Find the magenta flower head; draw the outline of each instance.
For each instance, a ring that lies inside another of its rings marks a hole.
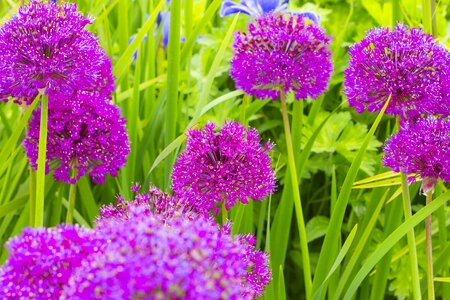
[[[450,121],[442,119],[436,119],[432,117],[420,118],[413,122],[404,122],[399,132],[395,134],[385,143],[384,150],[383,164],[389,167],[396,172],[402,171],[406,174],[418,174],[422,179],[422,190],[426,192],[433,189],[439,178],[446,182],[450,182]],[[408,179],[410,183],[415,182],[415,176],[413,175]]]
[[[101,250],[105,241],[93,231],[74,225],[61,225],[55,228],[26,228],[21,235],[11,238],[6,244],[10,257],[0,269],[0,299],[24,299],[47,300],[59,299],[63,288],[67,283],[74,269],[81,265],[83,260]]]
[[[103,183],[107,174],[116,176],[119,169],[125,165],[127,156],[130,150],[127,132],[125,126],[125,120],[121,117],[119,108],[107,102],[106,96],[92,92],[77,92],[71,100],[59,95],[50,95],[49,102],[48,135],[47,140],[47,164],[46,173],[54,169],[54,179],[69,183],[74,183],[87,172],[96,183]],[[23,144],[33,169],[37,168],[38,147],[40,124],[40,108],[33,113],[27,134]]]
[[[38,95],[40,89],[45,89],[47,94],[58,93],[69,97],[75,89],[96,91],[104,86],[99,81],[106,80],[103,73],[110,67],[111,63],[105,52],[99,45],[95,36],[84,28],[87,24],[92,24],[91,20],[78,12],[75,4],[66,3],[61,5],[46,1],[31,0],[28,5],[22,6],[14,16],[0,28],[0,67],[2,71],[0,75],[0,100],[6,101],[11,96],[17,104],[24,102],[28,104]]]
[[[151,186],[147,192],[143,193],[137,193],[134,199],[130,201],[126,201],[120,196],[121,200],[116,205],[110,204],[100,207],[100,213],[96,223],[107,222],[112,219],[126,219],[131,217],[131,211],[137,207],[140,207],[141,213],[146,215],[155,214],[162,216],[164,218],[171,218],[175,216],[182,215],[186,218],[193,219],[200,217],[209,217],[209,212],[198,206],[191,206],[186,199],[180,199],[163,192],[157,188]],[[138,192],[140,191],[135,189],[138,184],[134,184],[131,189],[132,192]]]
[[[232,47],[234,48],[230,74],[236,83],[236,87],[242,89],[248,94],[261,98],[270,98],[275,101],[280,95],[281,89],[286,93],[292,90],[297,99],[304,99],[308,97],[315,99],[326,90],[333,68],[331,60],[331,52],[329,48],[330,37],[325,35],[324,30],[315,23],[300,16],[279,13],[281,14],[266,14],[256,19],[254,23],[250,23],[248,33],[236,32]]]
[[[450,112],[450,54],[444,47],[436,43],[432,36],[424,33],[421,29],[407,27],[399,24],[391,31],[387,28],[377,28],[369,31],[364,39],[352,46],[349,51],[350,59],[348,69],[344,71],[344,92],[348,99],[349,104],[354,107],[360,113],[366,109],[370,112],[380,111],[389,96],[393,95],[385,113],[397,116],[408,117],[413,117],[423,114],[441,115],[448,116]]]
[[[268,268],[267,255],[256,250],[243,238],[233,238],[225,231],[219,229],[212,219],[208,220],[201,219],[189,220],[181,216],[167,219],[157,214],[144,215],[138,206],[131,210],[132,217],[124,219],[112,219],[97,226],[96,230],[102,233],[109,241],[102,253],[91,255],[74,273],[62,295],[61,299],[224,299],[252,299],[261,295],[270,278],[270,272]],[[148,209],[144,206],[143,211]]]
[[[175,194],[178,198],[188,199],[192,205],[202,207],[207,210],[215,209],[216,214],[222,202],[227,209],[235,205],[237,200],[248,204],[248,198],[259,200],[274,192],[276,187],[276,181],[274,172],[271,167],[271,160],[268,154],[273,147],[271,143],[267,142],[263,148],[260,144],[259,132],[252,128],[247,129],[242,125],[233,121],[226,121],[222,128],[216,132],[214,123],[208,123],[203,130],[199,129],[190,130],[187,134],[186,150],[178,157],[173,168],[172,175],[172,187]]]

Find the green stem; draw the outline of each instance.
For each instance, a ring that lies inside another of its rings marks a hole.
[[[436,5],[435,0],[429,0],[430,7],[431,23],[431,32],[434,38],[437,38],[438,36],[437,22],[436,15]]]
[[[43,226],[44,208],[45,186],[45,179],[46,159],[47,137],[47,131],[48,109],[48,95],[43,94],[42,97],[41,107],[40,126],[40,130],[38,150],[37,170],[36,189],[35,213],[34,224],[35,227]]]
[[[427,266],[427,284],[428,296],[428,300],[435,300],[434,287],[433,270],[432,247],[432,225],[431,214],[425,219],[426,237],[426,244]],[[426,195],[426,205],[430,204],[432,200],[432,196],[433,190],[429,190]]]
[[[402,21],[401,4],[401,0],[393,0],[392,5],[392,16],[393,26],[395,26],[397,25],[397,21]]]
[[[225,224],[227,221],[228,216],[228,212],[225,206],[225,204],[223,201],[221,210],[222,212],[222,224]]]
[[[415,240],[414,229],[412,228],[407,234],[408,245],[409,249],[410,259],[410,266],[411,270],[412,280],[413,295],[415,300],[421,299],[420,283],[418,266],[417,255],[415,244]],[[402,195],[405,220],[406,221],[412,217],[411,207],[411,203],[408,185],[406,181],[406,176],[403,171],[401,173]]]
[[[250,102],[251,102],[252,96],[248,95],[249,94],[244,94],[242,102],[240,109],[240,119],[242,124],[246,126],[248,126],[248,120],[246,115],[246,111],[248,107]]]
[[[75,205],[76,193],[76,183],[70,185],[69,196],[69,204],[66,218],[66,222],[67,224],[71,224],[73,221],[73,214]]]
[[[165,145],[168,145],[175,139],[176,135],[178,104],[178,91],[180,62],[180,45],[181,11],[181,0],[172,0],[170,3],[170,27],[167,54],[168,69],[167,70],[166,103],[164,135],[165,139]],[[166,170],[165,174],[171,174],[173,159],[173,155],[170,155],[166,161],[165,170]],[[169,175],[167,175],[166,183],[168,186],[169,180]]]
[[[431,7],[429,1],[430,0],[424,0],[422,1],[423,19],[423,23],[424,31],[427,33],[431,33],[432,29],[432,22]]]
[[[287,108],[285,92],[282,89],[280,96],[285,134],[288,158],[288,165],[290,172],[294,198],[294,205],[295,209],[300,240],[300,245],[302,257],[303,269],[306,293],[306,298],[309,299],[311,295],[312,282],[311,277],[310,260],[307,240],[306,235],[306,231],[302,209],[298,180],[295,163],[294,154],[291,136],[288,113]]]
[[[29,222],[30,226],[34,226],[35,220],[35,216],[36,202],[36,173],[30,166],[29,189],[29,197],[30,205]]]

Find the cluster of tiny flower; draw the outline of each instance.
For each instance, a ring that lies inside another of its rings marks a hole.
[[[385,155],[382,162],[394,171],[411,174],[409,182],[413,182],[416,174],[422,178],[422,192],[432,191],[439,178],[446,182],[450,181],[450,177],[447,170],[450,154],[450,124],[447,119],[450,114],[450,53],[441,45],[436,42],[431,35],[424,33],[421,29],[411,28],[399,24],[391,30],[387,28],[378,28],[369,31],[364,39],[350,48],[350,60],[348,69],[345,71],[344,90],[350,104],[360,113],[366,109],[371,112],[380,111],[389,97],[390,100],[385,113],[397,116],[400,120],[400,130],[386,141],[384,148]]]
[[[106,174],[115,175],[124,164],[130,149],[124,120],[120,115],[119,108],[111,104],[111,94],[115,89],[110,59],[98,43],[97,38],[84,27],[92,22],[89,18],[78,12],[75,4],[66,3],[61,5],[51,2],[32,0],[28,5],[22,6],[14,16],[0,28],[0,67],[2,71],[0,78],[0,100],[6,101],[10,99],[19,104],[28,105],[39,95],[48,95],[48,128],[46,173],[54,169],[54,179],[69,183],[74,183],[87,172],[95,182],[102,183]],[[40,124],[40,109],[33,112],[25,140],[24,146],[32,166],[36,169],[38,152]]]
[[[271,278],[267,254],[254,248],[255,239],[253,235],[231,235],[231,222],[218,227],[213,218],[204,211],[199,213],[184,201],[163,193],[154,187],[147,193],[137,194],[134,200],[103,207],[93,229],[84,229],[78,226],[68,225],[47,229],[25,229],[24,233],[7,242],[10,257],[0,270],[0,295],[2,299],[253,299],[262,295]]]

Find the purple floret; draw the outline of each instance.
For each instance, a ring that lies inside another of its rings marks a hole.
[[[21,7],[13,17],[0,28],[0,70],[2,70],[0,77],[0,100],[6,101],[11,96],[15,102],[30,104],[34,98],[38,95],[39,89],[45,89],[46,94],[58,93],[69,97],[76,90],[89,90],[96,92],[101,90],[107,94],[111,93],[113,87],[111,70],[111,63],[105,52],[99,45],[95,36],[84,28],[85,26],[92,23],[90,19],[78,12],[75,4],[67,3],[60,5],[46,1],[31,0],[29,4]]]
[[[9,258],[0,269],[0,299],[24,299],[47,300],[59,299],[63,288],[67,283],[74,269],[78,267],[84,259],[100,251],[106,241],[93,231],[74,225],[61,225],[55,228],[25,228],[22,234],[10,239],[5,246],[9,252]]]
[[[448,116],[450,112],[450,54],[444,47],[436,43],[432,36],[424,33],[420,28],[410,28],[400,24],[391,31],[387,28],[378,28],[370,30],[364,39],[352,46],[349,51],[350,59],[348,68],[344,73],[345,77],[344,84],[344,92],[348,99],[350,105],[354,107],[360,113],[366,109],[370,112],[379,112],[391,93],[392,97],[385,113],[405,117],[413,117],[423,114],[441,115]]]
[[[113,219],[125,219],[130,218],[130,212],[137,207],[145,207],[145,210],[141,209],[141,214],[158,214],[165,218],[171,218],[178,215],[182,215],[187,218],[192,219],[209,216],[209,212],[203,209],[202,207],[190,205],[186,199],[180,199],[163,192],[155,187],[151,186],[147,192],[143,193],[139,193],[130,201],[125,201],[121,196],[121,200],[116,205],[110,204],[100,207],[100,214],[96,221],[99,223]]]
[[[185,150],[178,158],[173,168],[172,175],[172,187],[176,196],[188,200],[193,206],[197,206],[207,210],[215,209],[216,214],[221,202],[228,209],[239,201],[243,203],[248,203],[248,198],[255,200],[262,200],[268,195],[274,192],[276,187],[275,173],[271,167],[271,159],[268,153],[272,148],[272,144],[267,143],[262,148],[258,131],[252,128],[247,129],[239,123],[227,120],[220,130],[215,133],[215,124],[209,122],[203,130],[199,129],[191,130],[187,133],[188,137]]]
[[[127,132],[125,126],[126,121],[120,116],[120,109],[114,105],[107,102],[108,98],[100,93],[88,92],[78,92],[69,98],[59,95],[49,97],[48,129],[47,146],[47,164],[46,173],[54,169],[54,179],[69,183],[74,183],[86,173],[97,183],[103,183],[107,174],[116,176],[119,169],[125,165],[127,156],[130,150]],[[40,124],[40,108],[33,113],[24,143],[25,150],[33,168],[37,169],[38,148]]]
[[[383,164],[389,167],[396,172],[402,171],[406,174],[418,174],[424,181],[423,189],[430,189],[429,185],[434,186],[438,178],[450,183],[450,121],[441,118],[437,119],[432,117],[422,118],[415,121],[404,122],[399,132],[395,134],[385,143],[384,150]],[[411,176],[410,181],[414,181],[414,176]]]
[[[324,30],[316,24],[299,16],[283,14],[279,14],[267,14],[255,19],[256,23],[250,23],[248,33],[237,32],[234,37],[233,48],[234,48],[230,74],[234,80],[237,88],[242,89],[248,94],[261,98],[270,98],[275,101],[280,95],[281,89],[286,93],[292,91],[297,99],[316,98],[327,89],[329,81],[333,68],[331,60],[331,52],[329,48],[330,37],[325,35]]]
[[[220,230],[212,219],[199,218],[192,220],[182,217],[165,218],[157,214],[141,213],[147,210],[147,206],[131,208],[131,218],[115,218],[99,224],[96,229],[110,240],[101,254],[94,254],[75,271],[63,293],[62,299],[217,299],[252,299],[261,295],[265,286],[270,280],[270,273],[266,254],[261,254],[244,238],[232,238],[226,230]]]

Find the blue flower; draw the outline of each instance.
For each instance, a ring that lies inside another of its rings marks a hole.
[[[220,12],[220,16],[223,17],[233,14],[240,13],[246,14],[254,18],[256,18],[268,13],[272,13],[283,12],[287,9],[289,0],[243,0],[239,3],[237,3],[232,0],[224,0],[222,4]],[[313,12],[308,11],[306,12],[289,12],[289,14],[301,17],[306,18],[319,25],[320,25],[320,15]]]
[[[267,13],[274,13],[284,11],[288,8],[288,0],[243,0],[239,3],[237,3],[232,0],[224,0],[220,12],[220,16],[223,17],[240,12],[256,18],[263,15]]]

